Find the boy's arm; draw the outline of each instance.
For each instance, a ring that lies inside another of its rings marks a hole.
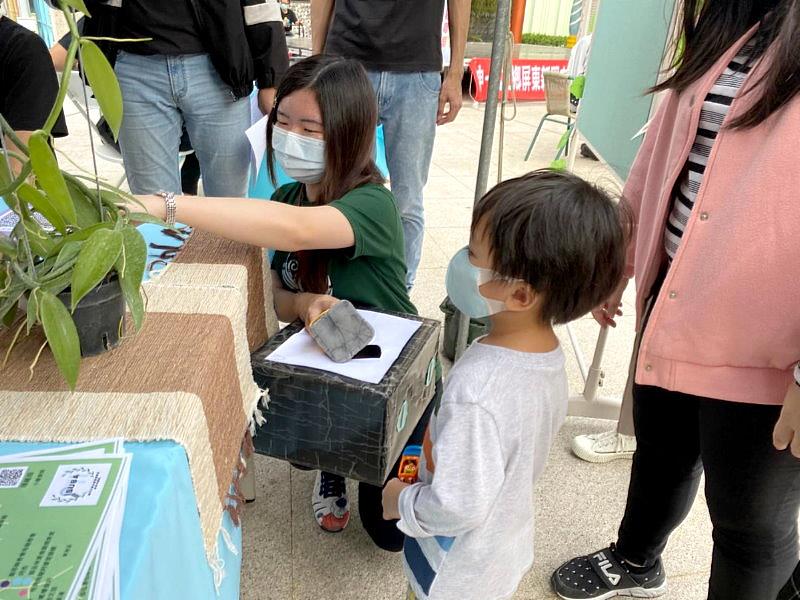
[[[403,490],[399,497],[399,529],[411,537],[454,536],[467,532],[482,524],[489,516],[505,477],[505,462],[498,430],[492,415],[478,404],[443,404],[437,417],[438,430],[433,449],[435,472],[432,484],[417,483]]]

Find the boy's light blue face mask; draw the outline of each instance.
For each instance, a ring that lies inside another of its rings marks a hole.
[[[321,180],[325,170],[325,141],[293,133],[275,126],[272,135],[272,145],[277,161],[288,176],[296,181],[307,184],[317,183]]]
[[[498,278],[497,274],[490,269],[480,268],[470,263],[468,246],[455,253],[449,264],[446,277],[446,288],[449,297],[458,310],[472,318],[480,318],[489,316],[506,310],[505,302],[484,297],[479,291],[479,287]]]

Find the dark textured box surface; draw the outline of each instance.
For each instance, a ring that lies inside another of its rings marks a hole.
[[[269,390],[269,405],[264,414],[266,421],[257,431],[254,441],[257,452],[308,467],[321,469],[350,478],[378,485],[384,482],[415,426],[434,394],[436,374],[435,363],[439,340],[439,322],[407,315],[397,315],[420,321],[422,325],[412,337],[381,382],[377,384],[370,384],[329,372],[267,361],[266,357],[303,327],[300,323],[291,324],[270,339],[266,345],[252,355],[252,364],[256,383]]]

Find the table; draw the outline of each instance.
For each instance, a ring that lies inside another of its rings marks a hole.
[[[216,598],[217,590],[222,598],[238,598],[241,532],[233,526],[230,515],[222,510],[237,465],[242,434],[257,405],[259,394],[250,369],[250,351],[262,344],[276,324],[271,310],[271,291],[262,251],[196,232],[170,267],[147,286],[148,316],[142,331],[110,354],[84,361],[76,393],[67,392],[49,353],[44,354],[30,383],[20,366],[30,355],[37,340],[21,341],[0,384],[0,412],[5,418],[0,426],[0,455],[46,446],[22,444],[12,440],[73,441],[119,437],[147,442],[125,444],[134,454],[128,503],[124,517],[120,555],[123,598]],[[216,583],[208,559],[224,566],[226,577]],[[174,439],[182,442],[149,442],[156,439]],[[230,533],[228,545],[220,530]]]
[[[120,546],[121,600],[172,600],[176,598],[235,600],[239,598],[241,557],[241,528],[234,526],[227,513],[222,521],[237,551],[233,553],[219,536],[219,554],[225,565],[225,574],[217,596],[212,572],[206,561],[195,497],[186,454],[183,448],[174,442],[161,441],[144,443],[125,443],[125,449],[133,454],[127,503],[124,515]],[[4,442],[0,444],[0,456],[63,445]]]

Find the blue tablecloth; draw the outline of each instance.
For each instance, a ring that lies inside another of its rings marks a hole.
[[[133,454],[128,493],[120,544],[121,596],[123,600],[173,600],[177,598],[197,600],[234,600],[239,599],[241,559],[241,529],[233,525],[226,512],[222,525],[231,535],[237,554],[230,551],[220,536],[218,540],[220,558],[224,561],[225,575],[218,596],[215,590],[212,572],[206,560],[199,517],[186,454],[181,446],[172,442],[160,441],[147,443],[125,443],[125,449]],[[64,444],[39,444],[0,442],[0,455],[36,450]]]

